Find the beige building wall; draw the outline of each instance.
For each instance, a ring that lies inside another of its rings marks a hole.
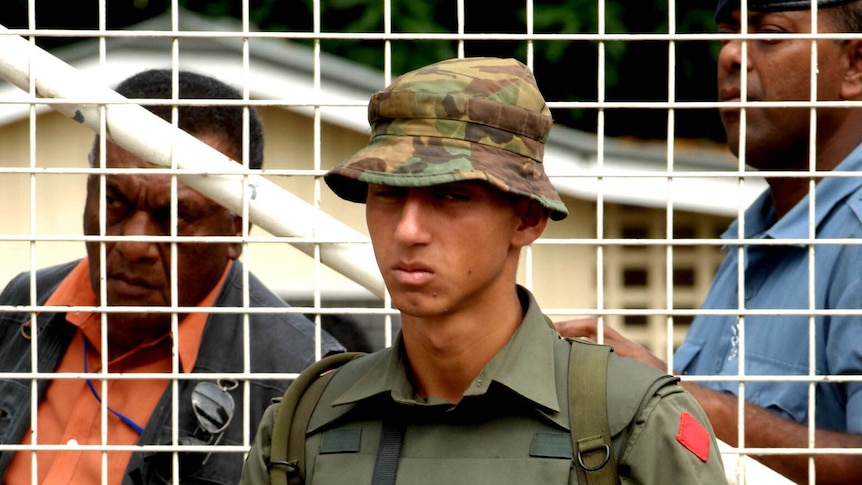
[[[686,244],[668,245],[666,210],[605,203],[602,212],[602,239],[598,239],[598,213],[595,202],[563,197],[572,214],[563,222],[551,222],[542,239],[524,252],[518,280],[532,288],[542,306],[555,321],[605,311],[603,319],[658,352],[666,352],[669,319],[660,309],[697,309],[722,256],[716,244],[691,244],[695,240],[716,238],[730,222],[729,218],[674,211],[672,237],[687,240]],[[0,239],[0,281],[4,282],[20,272],[82,257],[81,220],[85,190],[85,170],[93,132],[52,111],[36,117],[34,162],[36,174],[0,172],[0,193],[5,211]],[[318,176],[367,142],[368,134],[322,122],[317,154],[314,125],[307,116],[276,107],[262,107],[265,134],[265,177],[310,203],[319,199],[321,209],[366,235],[363,206],[337,199]],[[243,257],[250,270],[288,299],[310,299],[316,286],[324,289],[323,298],[374,299],[370,293],[326,267],[313,264],[315,260],[256,226],[252,229]],[[24,120],[0,126],[0,167],[25,169],[31,165],[29,120]],[[673,346],[680,342],[691,318],[679,316],[673,319],[674,329]],[[602,291],[597,291],[601,267]],[[668,261],[672,261],[673,270],[668,274]],[[31,212],[31,196],[36,201]]]
[[[55,112],[49,112],[39,116],[32,129],[27,119],[0,127],[0,165],[4,170],[0,175],[0,197],[3,203],[2,228],[0,232],[0,280],[7,281],[15,274],[30,268],[31,262],[39,268],[68,260],[70,255],[83,256],[82,227],[82,216],[86,175],[70,173],[87,167],[87,154],[93,138],[90,130]],[[8,168],[24,170],[32,166],[38,171],[35,175],[6,172]],[[31,155],[31,132],[35,138],[35,149]],[[28,242],[28,237],[34,237],[35,243]]]
[[[566,198],[565,202],[572,213],[563,223],[550,223],[543,237],[553,243],[538,243],[531,248],[533,269],[532,286],[542,307],[554,321],[567,319],[600,317],[607,323],[661,356],[681,345],[693,316],[684,311],[698,309],[724,256],[718,238],[733,218],[680,211],[673,211],[672,230],[668,232],[667,210],[609,203],[603,204],[602,239],[597,238],[598,211],[595,202]],[[521,282],[528,281],[524,266],[530,263],[522,258]]]

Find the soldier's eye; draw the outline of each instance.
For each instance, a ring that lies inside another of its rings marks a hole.
[[[454,201],[459,201],[470,200],[472,196],[468,193],[459,191],[448,191],[437,194],[438,198]]]

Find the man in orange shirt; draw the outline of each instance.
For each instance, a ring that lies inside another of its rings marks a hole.
[[[180,477],[184,482],[233,483],[239,481],[243,452],[180,451],[175,471],[170,445],[243,445],[243,414],[248,412],[251,429],[256,429],[263,410],[273,397],[282,395],[286,381],[257,379],[247,383],[226,374],[246,372],[297,373],[315,360],[315,325],[300,315],[283,313],[248,313],[248,336],[241,308],[234,313],[197,311],[212,307],[243,307],[246,293],[251,307],[286,307],[286,303],[250,274],[247,288],[243,286],[240,242],[177,242],[174,254],[168,240],[142,240],[140,236],[170,236],[174,223],[178,237],[241,236],[244,219],[178,181],[173,196],[171,175],[140,173],[153,165],[107,140],[103,163],[110,169],[132,169],[130,173],[91,174],[88,179],[83,232],[99,237],[103,218],[105,236],[129,236],[118,240],[87,240],[87,258],[35,272],[37,297],[31,301],[29,272],[17,276],[0,295],[0,305],[85,307],[78,311],[42,311],[33,322],[29,312],[0,313],[0,372],[32,372],[31,364],[35,354],[39,373],[104,373],[131,375],[145,372],[148,377],[115,379],[0,379],[0,443],[54,445],[55,449],[0,451],[0,476],[5,484],[32,483],[32,473],[38,474],[38,483],[164,483]],[[178,126],[234,160],[243,160],[244,107],[214,104],[177,106]],[[171,70],[150,70],[135,75],[122,82],[116,91],[130,99],[171,99],[173,83]],[[238,91],[215,79],[190,72],[178,72],[179,99],[242,99]],[[248,108],[248,167],[258,169],[262,166],[263,134],[258,113]],[[334,338],[321,331],[321,354],[344,350]],[[149,110],[170,122],[172,105],[146,105]],[[90,167],[101,167],[100,140],[97,136],[90,155]],[[177,333],[171,333],[172,308],[197,308],[177,315]],[[87,307],[150,307],[100,313]],[[39,399],[36,409],[30,408],[33,382]],[[161,450],[132,449],[136,445],[164,445]],[[108,448],[104,464],[101,451],[107,445],[126,445],[125,449]],[[208,373],[199,379],[179,377],[189,373]],[[176,379],[177,397],[173,396],[172,378]],[[250,407],[244,409],[247,391]],[[175,407],[177,428],[173,429]]]

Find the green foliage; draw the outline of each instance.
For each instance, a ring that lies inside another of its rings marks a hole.
[[[528,49],[532,49],[537,80],[549,101],[594,101],[598,99],[599,45],[604,53],[603,91],[608,101],[668,101],[668,41],[618,40],[540,40],[532,41],[479,39],[464,42],[465,56],[488,55],[526,60]],[[376,35],[384,33],[384,0],[247,0],[251,22],[264,31],[310,33],[319,25],[321,40],[295,40],[309,45],[319,42],[322,50],[377,69],[389,68],[394,75],[458,54],[459,43],[455,40],[407,39],[390,40],[391,66],[385,66],[384,41],[364,39],[325,39],[331,33],[372,33]],[[573,34],[684,33],[713,32],[714,0],[534,0],[532,28],[536,34]],[[527,34],[527,0],[494,0],[491,12],[487,2],[463,1],[463,19],[459,19],[457,0],[390,0],[391,31],[396,34],[458,33],[459,23],[467,34]],[[4,8],[0,10],[2,24],[11,28],[28,28],[28,3],[35,1],[36,27],[93,30],[99,26],[98,2],[65,2],[58,0],[4,0]],[[715,63],[719,43],[714,41],[675,41],[674,100],[715,100]],[[665,138],[666,109],[629,110],[607,109],[605,130],[607,134]],[[121,29],[171,9],[173,0],[111,0],[106,3],[108,29]],[[720,138],[724,135],[714,110],[702,111],[676,109],[678,136]],[[178,0],[179,6],[207,16],[243,18],[242,0]],[[579,109],[553,113],[557,121],[580,129],[595,131],[597,111]],[[54,48],[79,39],[45,37],[37,40],[44,48]],[[671,18],[668,10],[672,4],[677,10]],[[598,25],[602,9],[603,26]]]
[[[533,3],[532,27],[536,34],[669,33],[669,0],[640,0],[634,3],[615,0],[546,0]],[[607,100],[666,101],[668,80],[668,42],[614,40],[600,43],[604,57],[603,88]],[[598,69],[599,41],[593,40],[537,41],[531,43],[537,77],[548,99],[568,101],[594,101],[598,99]],[[390,41],[391,65],[385,67],[384,42],[380,40],[343,40],[321,39],[319,44],[323,50],[378,69],[388,68],[396,75],[432,62],[458,55],[458,42],[453,40],[401,39]],[[676,42],[676,100],[714,100],[714,79],[717,42]],[[459,22],[455,0],[439,1],[391,0],[391,32],[396,34],[457,33]],[[319,5],[319,22],[322,33],[384,33],[384,2],[380,0],[320,0]],[[463,29],[468,34],[495,33],[527,33],[527,13],[525,0],[495,0],[493,13],[488,12],[486,2],[464,2]],[[617,111],[606,116],[606,133],[660,138],[665,136],[666,111],[662,110]],[[251,0],[256,7],[253,18],[263,30],[310,31],[313,24],[313,1],[304,0],[305,14],[299,9],[289,13],[272,0]],[[712,19],[714,0],[677,0],[673,32],[711,32],[714,28]],[[723,135],[713,113],[678,110],[680,136],[718,138]],[[471,40],[464,43],[465,54],[469,56],[483,55],[508,56],[527,59],[528,42],[505,40]],[[595,130],[597,110],[567,110],[554,114],[558,122],[586,130]],[[600,6],[604,23],[599,27]],[[209,5],[222,2],[209,0]]]

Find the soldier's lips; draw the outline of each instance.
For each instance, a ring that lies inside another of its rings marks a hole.
[[[418,286],[426,284],[433,279],[434,275],[432,271],[422,268],[392,268],[391,273],[396,282],[405,286]]]

